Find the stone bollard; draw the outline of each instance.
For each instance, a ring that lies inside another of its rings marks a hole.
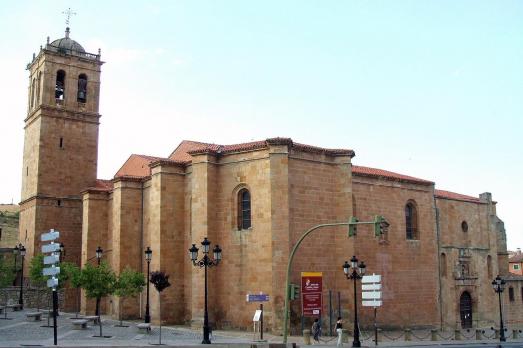
[[[431,341],[436,341],[438,340],[437,335],[438,330],[434,329],[431,329]]]
[[[500,330],[498,329],[494,329],[495,336],[494,337],[496,340],[500,338]]]
[[[513,329],[512,332],[512,338],[514,339],[518,339],[518,331],[517,329]]]
[[[377,334],[378,339],[378,342],[382,342],[382,329],[380,328],[377,329],[378,335]]]
[[[303,335],[304,345],[311,345],[311,331],[309,330],[303,330]]]
[[[411,339],[411,331],[410,329],[406,329],[404,330],[405,336],[405,341],[411,341],[412,337]]]
[[[342,329],[342,343],[349,343],[349,334],[348,336],[349,330],[347,329]]]
[[[480,329],[476,329],[475,332],[475,339],[477,340],[481,340],[482,338],[482,330]]]
[[[454,338],[456,341],[461,340],[462,340],[461,330],[457,329],[456,328]]]

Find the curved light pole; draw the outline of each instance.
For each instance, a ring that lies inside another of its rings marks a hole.
[[[150,264],[152,257],[152,250],[148,247],[147,247],[144,253],[145,253],[145,258],[147,262],[147,285],[146,287],[147,291],[146,300],[145,318],[145,323],[150,323],[150,318],[151,320],[149,309],[149,286],[150,280],[149,282],[150,272]]]
[[[506,283],[504,279],[502,279],[498,274],[497,277],[492,281],[492,285],[494,290],[498,295],[499,302],[500,320],[500,340],[501,342],[505,342],[506,340],[504,332],[503,318],[502,313],[501,294],[504,290],[505,284]]]
[[[350,261],[350,265],[346,260],[343,265],[343,269],[344,273],[348,279],[352,279],[354,286],[354,338],[352,347],[361,347],[361,343],[359,339],[360,334],[359,329],[357,310],[357,280],[362,278],[365,273],[366,266],[362,260],[358,266],[358,259],[354,255]],[[352,266],[352,272],[350,269]]]
[[[23,297],[23,293],[24,273],[24,261],[26,253],[26,250],[24,246],[20,244],[20,246],[19,251],[22,258],[21,271],[22,269],[21,279],[20,292],[19,299],[19,303],[21,306],[21,310],[23,310],[24,304]]]
[[[100,266],[102,255],[103,257],[103,250],[99,245],[96,250],[97,265]],[[96,304],[95,315],[98,316],[99,316],[100,310],[99,311],[100,301],[100,297],[97,297],[96,300]]]
[[[201,260],[197,260],[198,256],[198,249],[194,243],[189,250],[190,258],[194,266],[197,266],[205,269],[205,286],[204,284],[205,291],[204,314],[203,337],[202,344],[211,344],[209,337],[208,309],[207,305],[208,301],[207,276],[207,268],[210,267],[216,266],[220,263],[222,256],[221,254],[222,250],[217,244],[213,250],[214,256],[212,260],[208,255],[210,247],[211,242],[205,237],[201,243],[203,250],[203,256]]]
[[[14,261],[14,271],[15,277],[14,281],[13,286],[16,284],[17,268],[17,260],[19,252],[20,249],[18,245],[15,245],[14,249],[13,247]]]

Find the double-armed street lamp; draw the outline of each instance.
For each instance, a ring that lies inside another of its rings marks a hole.
[[[24,261],[26,253],[26,249],[21,243],[19,246],[19,252],[22,258],[21,269],[22,270],[21,277],[20,291],[19,300],[19,304],[21,305],[21,309],[23,309],[24,302],[23,301],[23,293],[24,273]]]
[[[150,318],[151,320],[149,309],[149,286],[150,268],[150,264],[152,257],[152,250],[148,246],[145,251],[145,258],[147,262],[147,283],[146,287],[147,291],[146,298],[145,321],[145,323],[150,323]]]
[[[96,257],[97,261],[97,265],[100,266],[102,255],[103,257],[103,249],[99,246],[98,246],[95,252]],[[96,300],[96,304],[95,315],[98,316],[99,316],[100,309],[99,311],[100,303],[100,297],[97,297]]]
[[[499,302],[500,320],[500,340],[501,342],[505,342],[506,340],[504,332],[503,318],[502,313],[501,294],[504,290],[506,282],[498,274],[497,277],[492,281],[492,285],[494,290],[498,295]]]
[[[350,261],[350,265],[346,260],[343,265],[343,269],[344,273],[348,279],[352,279],[354,283],[354,338],[352,347],[361,347],[361,343],[359,339],[360,335],[359,329],[357,307],[357,285],[356,281],[362,278],[365,273],[366,267],[362,260],[358,265],[358,260],[354,255]]]
[[[203,251],[203,257],[198,261],[198,249],[194,243],[189,250],[189,255],[193,265],[205,269],[205,278],[204,287],[205,291],[204,312],[203,339],[202,344],[210,344],[209,334],[208,309],[207,305],[208,301],[207,274],[207,268],[210,267],[216,266],[220,263],[222,256],[222,250],[217,244],[213,250],[213,260],[208,256],[209,252],[211,243],[206,236],[201,243]]]

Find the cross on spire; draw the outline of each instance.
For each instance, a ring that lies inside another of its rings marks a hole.
[[[76,12],[73,12],[70,7],[66,10],[61,13],[66,15],[66,19],[65,22],[68,27],[70,23],[70,18],[72,15],[76,15]]]

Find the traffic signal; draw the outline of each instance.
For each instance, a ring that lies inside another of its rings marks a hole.
[[[356,217],[352,216],[351,216],[349,220],[349,232],[348,236],[351,237],[356,235],[357,231],[357,224],[355,224],[359,221]]]
[[[298,300],[299,298],[300,293],[300,289],[299,285],[294,284],[290,284],[289,287],[289,296],[290,300]]]
[[[384,217],[380,215],[376,215],[374,219],[374,228],[375,236],[378,237],[386,232],[387,229],[390,224],[386,221]]]

